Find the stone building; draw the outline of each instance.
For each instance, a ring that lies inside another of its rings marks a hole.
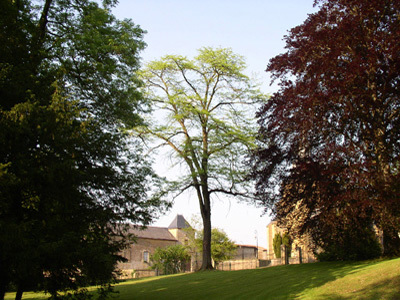
[[[316,261],[316,259],[309,247],[309,242],[308,237],[302,237],[302,239],[296,239],[292,241],[292,246],[290,250],[290,256],[287,262],[290,264],[307,263]],[[277,221],[273,220],[267,226],[267,259],[271,261],[271,265],[284,264],[285,262],[285,254],[282,250],[282,257],[278,258],[275,256],[273,244],[273,240],[276,234],[279,233],[283,236],[287,229],[282,228],[277,225]]]
[[[122,274],[121,278],[134,278],[154,276],[158,275],[156,270],[150,269],[151,265],[150,258],[157,248],[164,248],[170,246],[179,244],[184,245],[188,245],[187,230],[185,229],[191,226],[182,215],[177,215],[168,227],[157,227],[149,226],[145,228],[132,226],[129,233],[133,234],[137,238],[132,244],[120,254],[127,259],[127,262],[118,264],[118,268]],[[251,245],[237,245],[236,255],[231,260],[219,263],[217,268],[221,270],[232,270],[251,269],[268,266],[271,262],[269,254],[272,253],[269,249]],[[201,253],[191,253],[191,261],[187,267],[187,271],[195,271],[201,266],[202,258]],[[272,226],[273,234],[280,228]]]
[[[233,260],[237,260],[254,259],[258,258],[258,250],[256,246],[250,245],[241,245],[237,244],[236,254],[233,259]]]
[[[186,244],[187,239],[186,234],[184,229],[191,226],[189,224],[182,215],[177,215],[168,227],[169,228],[148,226],[145,229],[140,227],[132,227],[129,233],[133,234],[137,238],[128,248],[123,251],[122,256],[126,258],[127,262],[123,263],[119,263],[117,267],[122,273],[122,278],[133,278],[153,276],[157,275],[155,270],[150,270],[150,257],[157,248],[162,248],[178,244]]]

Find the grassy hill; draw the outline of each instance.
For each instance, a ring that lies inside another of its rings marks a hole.
[[[325,299],[334,300],[357,299],[400,299],[400,258],[391,260],[356,262],[338,262],[280,266],[261,269],[225,272],[221,271],[193,273],[142,279],[127,281],[117,285],[116,289],[119,293],[115,295],[115,299],[127,300],[138,299]],[[23,299],[43,299],[44,295],[39,294],[27,293]],[[8,294],[5,299],[13,299],[13,294]]]

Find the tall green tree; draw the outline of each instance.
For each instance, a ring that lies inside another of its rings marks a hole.
[[[147,129],[138,129],[141,134],[154,137],[164,145],[169,146],[186,170],[170,189],[180,193],[192,187],[196,192],[203,222],[203,260],[202,269],[212,269],[211,258],[211,197],[218,193],[239,197],[245,197],[251,194],[248,191],[249,185],[245,179],[248,169],[244,163],[245,153],[254,145],[254,126],[248,112],[253,104],[264,98],[249,78],[244,74],[245,64],[243,57],[235,54],[229,49],[201,48],[197,57],[191,60],[183,56],[169,55],[156,61],[148,62],[142,72],[142,77],[146,84],[148,95],[152,102],[154,111],[163,113],[158,116],[159,122],[153,121]]]
[[[26,289],[44,290],[56,298],[59,291],[78,288],[89,284],[108,285],[115,277],[114,267],[121,258],[118,254],[128,241],[123,224],[127,221],[148,224],[160,202],[147,200],[150,187],[156,178],[141,151],[140,144],[127,138],[122,130],[141,123],[139,115],[145,104],[138,90],[140,83],[135,74],[139,66],[139,52],[144,48],[143,31],[129,20],[119,21],[109,12],[115,1],[104,1],[104,7],[99,7],[96,2],[71,0],[17,1],[5,0],[0,3],[0,129],[0,300],[11,285],[17,288],[16,299],[20,299]]]
[[[342,240],[343,231],[353,239],[363,237],[351,244],[371,244],[367,237],[374,224],[383,232],[384,254],[400,256],[400,191],[399,187],[400,121],[400,72],[400,45],[398,41],[400,34],[400,1],[323,0],[315,2],[319,5],[319,11],[309,16],[303,24],[292,29],[286,37],[286,52],[271,59],[267,69],[275,80],[280,80],[280,88],[258,113],[259,125],[259,148],[253,156],[254,176],[257,180],[257,190],[266,206],[273,209],[278,219],[289,231],[292,236],[307,233],[312,236],[315,244],[323,248]]]

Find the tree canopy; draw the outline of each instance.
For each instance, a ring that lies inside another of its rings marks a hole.
[[[212,228],[211,233],[211,255],[212,259],[216,264],[233,258],[237,251],[237,247],[235,243],[228,236],[224,230],[217,228]],[[193,219],[191,222],[192,225],[193,226],[185,229],[188,242],[186,246],[190,254],[201,253],[203,250],[203,231],[197,228],[196,224],[198,224],[197,219]]]
[[[156,178],[138,143],[124,134],[123,129],[142,123],[139,114],[146,105],[138,90],[140,83],[136,75],[139,64],[139,53],[144,47],[143,30],[128,20],[118,21],[109,11],[115,1],[104,1],[104,7],[99,7],[96,2],[83,0],[9,1],[0,1],[0,118],[0,298],[3,299],[6,289],[13,285],[17,290],[17,299],[21,298],[25,289],[44,290],[56,298],[61,291],[91,284],[108,285],[115,276],[114,267],[121,258],[118,254],[128,241],[121,223],[130,222],[148,224],[160,202],[148,200],[148,193]]]
[[[181,175],[170,188],[179,193],[191,188],[195,190],[199,202],[204,228],[203,259],[203,269],[212,268],[211,261],[211,195],[218,193],[240,197],[250,196],[249,185],[245,178],[248,169],[244,163],[246,152],[254,146],[255,128],[251,121],[251,105],[265,98],[251,81],[244,73],[245,65],[244,58],[233,53],[231,49],[217,48],[202,48],[193,60],[177,55],[168,55],[156,61],[148,62],[142,72],[142,77],[146,85],[148,96],[151,100],[155,112],[164,112],[158,116],[159,124],[153,119],[149,127],[138,130],[141,134],[154,137],[161,142],[158,146],[168,145],[184,168]]]
[[[385,254],[400,254],[400,200],[399,178],[400,130],[400,72],[400,45],[397,40],[400,36],[399,1],[330,0],[317,2],[319,11],[309,16],[303,24],[292,29],[286,37],[286,52],[271,59],[267,69],[275,80],[279,80],[280,88],[257,114],[260,127],[258,139],[259,147],[253,156],[254,176],[257,180],[256,188],[266,207],[272,208],[278,219],[293,235],[310,233],[316,245],[323,247],[339,240],[344,231],[353,231],[351,239],[367,235],[374,224],[383,232]]]
[[[237,247],[234,243],[227,235],[223,230],[217,228],[213,228],[211,235],[211,254],[212,258],[216,264],[233,258],[237,251]]]

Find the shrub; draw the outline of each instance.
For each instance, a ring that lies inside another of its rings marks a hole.
[[[281,253],[282,237],[280,233],[276,233],[273,239],[273,246],[276,259],[277,258],[281,258]]]
[[[288,250],[287,249],[287,253],[288,257],[291,257],[291,255],[292,241],[288,233],[287,232],[285,233],[284,234],[282,238],[282,244],[286,246]]]
[[[186,249],[183,245],[175,245],[164,248],[157,248],[154,253],[150,258],[152,264],[151,269],[158,269],[163,271],[163,274],[172,274],[179,273],[184,271],[184,267],[187,262],[190,261],[190,256]]]
[[[343,232],[340,238],[336,238],[331,240],[327,240],[322,248],[322,252],[316,255],[320,261],[325,261],[364,260],[376,258],[380,256],[382,251],[380,244],[377,239],[375,232],[370,227],[359,231],[347,230]]]

